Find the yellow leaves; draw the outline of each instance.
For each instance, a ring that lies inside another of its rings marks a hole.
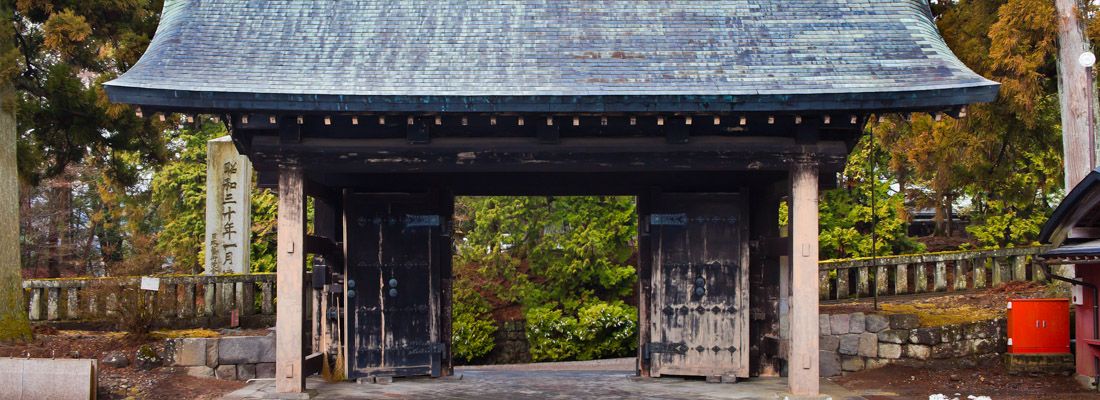
[[[989,53],[996,80],[1002,82],[1002,98],[1007,100],[1017,111],[1023,122],[1030,127],[1034,126],[1035,119],[1027,116],[1032,114],[1046,90],[1048,77],[1046,73],[1054,58],[1057,48],[1056,14],[1052,2],[1048,0],[1009,0],[997,10],[998,20],[990,27],[989,36],[991,40]]]
[[[85,41],[91,35],[92,31],[91,27],[83,16],[75,14],[73,11],[66,9],[64,11],[50,15],[43,27],[44,39],[44,44],[48,49],[59,52],[64,55],[72,55],[78,44]]]

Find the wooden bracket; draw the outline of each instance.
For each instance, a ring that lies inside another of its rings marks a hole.
[[[295,144],[301,142],[301,125],[298,124],[296,117],[290,116],[284,116],[279,124],[279,136],[281,144]]]
[[[426,119],[418,118],[410,125],[406,125],[406,136],[409,143],[414,144],[426,144],[430,143],[431,137],[429,123]]]
[[[556,144],[560,143],[560,128],[558,124],[549,125],[538,123],[537,134],[538,142],[544,144]]]

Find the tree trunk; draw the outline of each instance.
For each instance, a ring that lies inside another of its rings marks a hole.
[[[1080,65],[1078,61],[1080,55],[1089,49],[1085,36],[1081,10],[1078,9],[1079,0],[1055,0],[1057,15],[1059,49],[1058,76],[1064,154],[1066,191],[1072,190],[1095,166],[1095,145],[1090,128],[1094,121],[1090,121],[1090,111],[1095,101],[1092,92],[1092,80],[1085,68]]]
[[[4,260],[0,265],[0,341],[6,342],[31,340],[31,330],[23,297],[18,229],[2,229],[0,233],[0,260]],[[19,227],[19,195],[18,172],[16,161],[17,128],[14,111],[15,89],[8,83],[0,88],[0,225],[10,227]],[[0,10],[0,18],[8,16],[8,10]],[[0,45],[0,49],[6,46]]]

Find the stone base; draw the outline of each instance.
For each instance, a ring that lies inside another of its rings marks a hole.
[[[1084,388],[1090,390],[1096,390],[1096,381],[1095,377],[1086,376],[1078,374],[1077,373],[1074,377],[1077,382]]]
[[[1030,373],[1059,374],[1071,374],[1075,369],[1075,360],[1073,355],[1069,353],[1059,354],[1014,354],[1008,353],[1003,356],[1006,370],[1011,374]]]

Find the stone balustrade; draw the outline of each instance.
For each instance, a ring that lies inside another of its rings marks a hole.
[[[990,250],[931,253],[872,258],[823,261],[819,263],[820,300],[839,300],[872,296],[876,288],[879,296],[956,291],[985,288],[1011,281],[1040,280],[1045,278],[1034,256],[1046,251],[1045,247],[1021,247]]]
[[[145,291],[150,308],[160,316],[159,325],[176,327],[189,326],[225,326],[232,312],[236,311],[242,325],[264,325],[274,318],[275,273],[230,275],[180,275],[160,276],[158,291]],[[119,295],[124,290],[137,290],[140,286],[141,277],[110,277],[106,278],[26,279],[23,283],[30,321],[65,322],[106,320],[119,310]]]

